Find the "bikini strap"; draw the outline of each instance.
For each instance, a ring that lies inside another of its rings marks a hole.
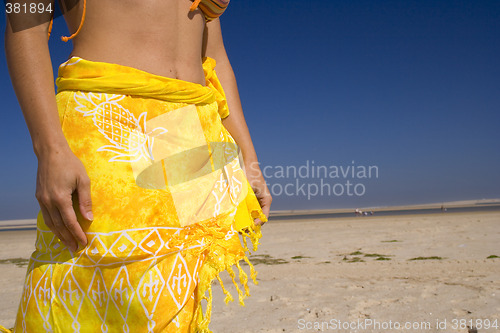
[[[61,36],[61,40],[65,42],[75,37],[80,31],[83,25],[85,19],[86,9],[86,0],[82,0],[84,1],[83,10],[81,21],[77,31],[70,36],[69,37],[65,36]]]
[[[70,36],[61,36],[61,40],[65,42],[75,37],[80,31],[83,25],[85,20],[86,10],[86,0],[82,0],[84,1],[83,10],[81,21],[77,31]],[[48,39],[50,39],[53,23],[53,15],[49,24],[48,33]]]
[[[48,29],[48,40],[50,40],[50,37],[53,25],[53,16],[52,14]]]
[[[202,0],[194,0],[193,4],[190,7],[190,11],[192,11],[196,10],[201,1]]]

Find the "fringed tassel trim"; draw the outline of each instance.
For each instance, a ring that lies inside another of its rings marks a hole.
[[[12,333],[12,331],[7,329],[1,325],[0,326],[0,332],[3,333]]]
[[[236,263],[238,270],[239,274],[240,284],[244,286],[245,292],[245,296],[250,296],[248,284],[248,276],[241,267],[239,261]]]
[[[205,296],[201,298],[207,300],[207,308],[204,316],[202,315],[201,319],[195,326],[195,333],[213,333],[208,327],[211,319],[212,301],[213,298],[212,293],[212,287],[210,283],[208,286],[209,297],[208,298]],[[198,308],[202,304],[198,303],[197,306],[197,311],[201,311],[201,307],[199,310]]]
[[[247,236],[251,241],[253,245],[253,251],[256,252],[259,244],[259,240],[262,236],[261,229],[260,231],[260,226],[256,226],[254,231],[252,228],[247,228],[241,231],[242,235]],[[243,243],[245,251],[250,252],[248,248],[247,242],[245,237],[243,237]]]
[[[208,327],[211,317],[213,300],[212,285],[211,283],[213,279],[205,279],[205,281],[200,281],[199,287],[199,295],[205,293],[204,291],[208,290],[208,298],[204,295],[198,298],[200,300],[196,307],[196,312],[201,311],[201,300],[206,300],[207,302],[205,314],[198,317],[198,323],[195,323],[195,332],[200,333],[213,333]],[[236,274],[230,265],[226,270],[229,274],[238,293],[238,298],[240,306],[245,306],[244,299],[250,295],[248,283],[248,276],[242,268],[238,260],[236,263],[239,273],[239,280],[244,289],[244,293],[238,285],[236,281]],[[215,272],[215,278],[219,283],[223,292],[226,296],[224,300],[226,304],[233,301],[234,299],[230,292],[226,289],[220,276],[220,272]],[[256,279],[257,273],[254,267],[246,256],[242,258],[250,267],[252,281],[257,285],[258,283]]]
[[[194,332],[201,333],[213,333],[208,327],[211,319],[213,299],[212,288],[212,281],[217,279],[225,296],[224,302],[227,304],[233,301],[233,297],[224,284],[220,276],[221,271],[227,271],[238,293],[238,301],[241,306],[245,306],[244,299],[250,295],[248,283],[248,275],[243,269],[239,260],[244,260],[248,265],[250,269],[250,276],[254,284],[258,284],[256,271],[245,252],[250,253],[246,237],[249,237],[252,242],[254,251],[257,251],[258,241],[261,235],[259,227],[256,231],[249,228],[241,232],[243,241],[243,248],[238,251],[226,249],[227,253],[219,253],[223,250],[216,240],[206,246],[203,252],[206,256],[207,260],[200,270],[197,297],[198,301],[196,305],[195,311],[198,315],[194,317],[195,322],[193,324]],[[204,315],[201,306],[201,300],[207,300],[206,309]],[[239,284],[236,279],[236,273],[231,266],[236,265],[238,270]],[[215,233],[219,236],[224,233]],[[205,294],[208,289],[208,298]],[[218,254],[213,256],[214,251]],[[215,232],[212,228],[211,233]]]

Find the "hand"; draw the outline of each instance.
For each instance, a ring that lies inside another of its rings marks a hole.
[[[259,202],[263,212],[267,219],[269,217],[270,208],[272,200],[272,197],[266,183],[259,165],[258,162],[252,162],[245,165],[245,170],[246,176]],[[265,223],[258,218],[254,220],[254,224],[261,226]]]
[[[73,206],[73,193],[77,196],[79,209],[83,217],[90,221],[93,220],[91,196],[90,193],[90,180],[82,163],[73,153],[68,146],[38,157],[38,164],[36,197],[40,205],[42,214],[46,225],[63,243],[69,250],[73,252],[78,250],[78,242],[84,247],[87,245],[87,238],[80,224],[77,219],[77,214]]]

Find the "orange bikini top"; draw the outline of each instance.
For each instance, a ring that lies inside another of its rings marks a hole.
[[[194,11],[198,6],[203,13],[207,22],[217,18],[223,14],[226,9],[228,5],[230,0],[194,0],[194,1],[190,8],[190,11]]]
[[[194,11],[199,7],[203,13],[206,21],[210,21],[221,16],[227,7],[230,0],[190,0],[194,2],[193,3],[190,8],[190,11]],[[82,17],[80,24],[78,28],[75,33],[68,37],[62,35],[61,40],[65,42],[75,37],[80,31],[83,25],[85,19],[86,9],[86,0],[82,0],[84,1]],[[48,38],[50,38],[53,22],[53,18],[52,18],[49,25],[48,32]]]

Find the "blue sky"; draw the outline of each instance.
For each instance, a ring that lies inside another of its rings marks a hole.
[[[318,1],[249,1],[233,0],[222,18],[225,45],[236,74],[246,117],[260,161],[274,197],[273,210],[378,206],[500,197],[500,13],[500,1],[409,1]],[[0,219],[33,218],[38,209],[34,194],[37,163],[32,151],[29,135],[11,85],[3,52],[0,57],[2,111],[0,138],[3,147],[0,168]],[[59,36],[67,33],[63,19],[57,18],[50,45],[54,69],[67,58],[72,46],[59,41]],[[335,176],[333,171],[354,167],[357,171],[370,166],[379,172],[368,178]],[[311,177],[312,165],[325,167],[329,172],[321,177]],[[310,175],[293,177],[292,170],[308,166]],[[290,172],[286,178],[279,171],[287,168]],[[0,23],[5,27],[5,17]]]

